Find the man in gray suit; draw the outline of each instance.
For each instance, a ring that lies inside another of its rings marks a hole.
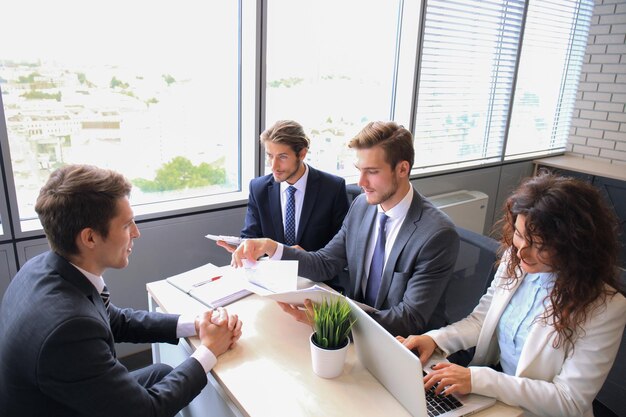
[[[250,239],[241,244],[233,254],[232,264],[241,267],[244,259],[255,260],[266,253],[273,259],[299,260],[299,275],[317,281],[325,281],[348,266],[350,282],[345,295],[379,309],[371,315],[393,335],[408,335],[418,331],[423,332],[446,324],[444,293],[452,273],[459,249],[459,239],[452,221],[413,188],[408,179],[414,159],[413,139],[409,131],[393,122],[371,122],[348,145],[357,151],[356,167],[360,171],[359,186],[365,191],[353,203],[340,230],[325,247],[315,252],[306,252],[288,247],[269,239]],[[308,321],[304,312],[292,306],[282,305],[283,309],[301,321]]]
[[[216,357],[231,347],[241,335],[241,324],[236,315],[228,315],[225,310],[209,311],[195,318],[118,308],[112,303],[102,275],[106,269],[127,267],[135,238],[140,236],[129,201],[130,183],[119,173],[90,166],[74,165],[55,170],[41,190],[35,206],[52,250],[30,260],[21,268],[7,289],[0,309],[0,416],[38,417],[43,416],[173,416],[196,396],[208,382],[206,374],[216,364]],[[156,364],[130,373],[116,358],[115,342],[159,342],[178,343],[178,338],[197,334],[202,345],[175,369],[163,364]]]

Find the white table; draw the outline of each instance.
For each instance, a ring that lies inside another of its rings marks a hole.
[[[352,344],[349,348],[343,374],[335,379],[323,379],[314,374],[311,365],[309,339],[312,329],[308,326],[297,322],[281,310],[276,303],[254,294],[227,306],[229,312],[238,314],[243,323],[243,335],[235,348],[220,356],[217,364],[209,376],[210,384],[182,414],[189,416],[204,416],[219,415],[261,417],[275,416],[308,417],[331,416],[344,417],[348,416],[371,417],[389,416],[400,417],[410,417],[409,413],[395,399],[363,366],[358,360]],[[165,312],[196,314],[207,309],[205,306],[163,280],[147,284],[151,309],[159,309]],[[154,360],[175,366],[187,357],[199,344],[199,339],[190,338],[176,346],[161,344],[153,346]],[[499,416],[510,417],[522,415],[520,409],[497,403],[496,405],[475,415],[479,417]]]

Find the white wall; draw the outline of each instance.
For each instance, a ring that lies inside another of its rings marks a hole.
[[[578,93],[567,149],[572,154],[586,158],[599,159],[609,163],[626,165],[626,0],[596,0]]]

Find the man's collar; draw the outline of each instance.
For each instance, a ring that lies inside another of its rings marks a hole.
[[[384,212],[388,217],[392,218],[397,218],[405,216],[407,214],[412,202],[414,190],[412,185],[410,185],[409,189],[401,201],[392,208],[386,211],[385,212],[380,204],[377,205],[377,209],[379,213]]]
[[[102,277],[89,272],[80,267],[75,264],[70,262],[70,264],[80,271],[91,283],[96,289],[98,293],[101,293],[105,285],[105,283]]]
[[[304,163],[303,164],[305,168],[305,171],[301,177],[293,184],[289,184],[286,180],[280,183],[280,187],[281,193],[285,192],[286,189],[291,185],[293,185],[296,189],[300,191],[305,192],[308,178],[309,170],[308,165]]]

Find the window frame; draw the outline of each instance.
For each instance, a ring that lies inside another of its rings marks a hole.
[[[259,49],[261,40],[259,34],[260,0],[252,1],[238,0],[238,31],[239,35],[237,56],[238,80],[237,102],[238,110],[238,123],[236,137],[239,149],[239,180],[235,191],[177,199],[139,205],[133,205],[132,190],[130,199],[137,223],[222,209],[246,204],[250,179],[257,175],[260,169],[258,162],[259,149],[255,141],[248,138],[258,137],[256,133],[259,128],[258,96],[257,92],[259,79],[256,69],[259,65],[260,58]],[[20,220],[15,180],[13,172],[4,108],[0,85],[0,152],[2,152],[3,172],[5,180],[0,188],[6,198],[0,199],[0,218],[4,221],[0,240],[42,237],[43,229],[38,218]],[[254,65],[242,65],[248,61],[253,61]],[[6,227],[10,222],[11,230]]]
[[[9,142],[6,140],[7,134],[6,121],[4,117],[2,95],[0,90],[0,111],[2,115],[0,118],[0,153],[2,153],[3,159],[0,174],[0,192],[2,197],[0,197],[0,241],[3,241],[11,239],[13,232],[13,224],[9,215],[9,208],[6,202],[10,201],[7,189],[12,189],[6,179],[5,171],[7,166],[5,156],[8,151],[8,146],[4,145]]]
[[[236,191],[184,199],[194,203],[181,207],[181,200],[175,200],[148,204],[144,206],[133,206],[138,222],[181,216],[246,205],[250,179],[265,174],[265,161],[264,150],[258,139],[260,134],[265,128],[265,115],[267,106],[266,77],[268,0],[238,0],[238,29],[239,33],[238,48],[238,130],[236,135],[239,146],[239,183]],[[424,36],[427,0],[400,0],[393,80],[389,118],[408,127],[411,132],[415,133]],[[504,164],[565,153],[565,148],[553,149],[508,156],[506,152],[514,103],[528,11],[530,0],[525,0],[519,43],[501,152],[498,157],[484,158],[424,167],[413,167],[411,171],[412,179]],[[0,234],[0,242],[8,240],[41,237],[43,233],[39,221],[34,219],[38,227],[24,227],[24,221],[20,220],[4,109],[0,93],[0,151],[2,155],[2,166],[0,190],[4,196],[0,201],[0,218],[3,222]],[[358,175],[345,175],[346,183],[358,182]],[[148,206],[155,209],[148,212],[144,209]]]

